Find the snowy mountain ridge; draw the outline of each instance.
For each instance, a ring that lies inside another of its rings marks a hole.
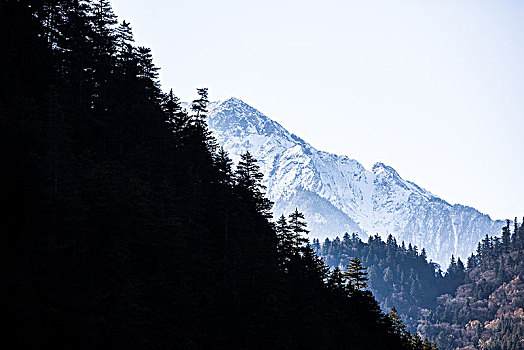
[[[248,150],[258,161],[265,178],[269,198],[275,203],[273,211],[276,217],[289,213],[297,207],[305,214],[311,231],[311,237],[322,239],[341,236],[346,232],[358,232],[363,239],[370,235],[378,234],[384,239],[391,233],[399,242],[404,241],[425,249],[429,258],[447,268],[451,254],[465,258],[473,252],[480,239],[486,235],[499,235],[503,221],[496,221],[472,208],[458,204],[452,205],[413,183],[402,178],[393,168],[382,163],[377,163],[368,171],[357,161],[346,156],[319,151],[260,112],[237,98],[231,98],[225,101],[213,102],[209,105],[209,126],[217,139],[236,164],[241,154]]]

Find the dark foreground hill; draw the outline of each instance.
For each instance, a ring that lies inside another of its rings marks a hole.
[[[277,231],[268,220],[270,204],[265,198],[256,161],[247,154],[234,172],[226,154],[218,150],[208,132],[206,121],[207,90],[201,88],[189,115],[182,112],[175,96],[161,92],[149,49],[133,45],[129,23],[118,24],[107,1],[4,1],[0,2],[0,32],[2,36],[0,100],[0,131],[2,202],[0,257],[1,342],[3,348],[217,348],[430,349],[430,344],[406,333],[396,318],[383,315],[371,293],[364,291],[339,272],[330,274],[298,235],[303,228],[299,213]]]

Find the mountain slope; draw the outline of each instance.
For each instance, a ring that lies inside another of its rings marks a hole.
[[[364,237],[377,233],[384,238],[390,234],[401,240],[426,248],[429,258],[445,267],[452,255],[465,257],[471,253],[484,234],[497,235],[503,225],[503,221],[496,221],[472,208],[456,204],[452,205],[413,183],[402,178],[393,168],[381,163],[376,163],[369,172],[359,162],[348,157],[319,151],[303,140],[285,129],[279,124],[237,98],[231,98],[225,101],[210,103],[209,125],[219,142],[236,162],[241,154],[248,150],[258,159],[267,185],[269,198],[275,202],[274,212],[276,217],[298,206],[305,213],[314,237],[322,239],[350,232],[357,232]]]

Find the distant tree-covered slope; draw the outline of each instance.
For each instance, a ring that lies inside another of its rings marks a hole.
[[[345,266],[353,256],[360,258],[368,269],[370,289],[379,302],[382,308],[387,310],[394,307],[412,332],[417,332],[437,343],[440,349],[524,349],[524,285],[522,281],[524,270],[524,225],[515,224],[512,231],[508,220],[501,237],[486,237],[479,243],[476,253],[469,257],[466,265],[459,259],[452,258],[446,273],[442,272],[435,264],[427,261],[424,249],[420,252],[413,246],[399,245],[391,235],[385,243],[378,236],[370,237],[366,243],[360,240],[357,235],[346,234],[343,239],[325,240],[322,244],[316,239],[313,243],[313,249],[331,266]]]
[[[378,235],[367,238],[367,242],[363,242],[356,234],[350,235],[346,233],[342,239],[338,238],[332,240],[326,239],[321,245],[318,240],[314,240],[312,245],[314,249],[326,262],[330,266],[344,266],[353,256],[361,259],[368,270],[369,278],[369,288],[380,303],[382,308],[388,310],[392,307],[396,308],[412,331],[416,330],[416,324],[424,309],[430,309],[436,306],[436,298],[444,293],[451,293],[456,286],[456,278],[451,274],[444,274],[434,263],[428,262],[424,248],[419,252],[417,247],[410,244],[406,247],[404,243],[400,244],[390,235],[385,243]],[[459,258],[459,265],[463,265]]]
[[[512,231],[508,220],[507,226],[503,228],[502,238],[486,236],[478,246],[476,253],[471,255],[467,263],[467,267],[454,293],[444,294],[438,298],[437,306],[428,316],[426,321],[419,326],[422,333],[439,343],[441,349],[500,349],[505,350],[524,349],[524,223],[519,226],[515,217],[515,225]]]
[[[226,153],[218,148],[206,125],[208,90],[200,88],[188,114],[183,111],[174,93],[162,93],[149,48],[135,46],[129,23],[118,23],[108,1],[57,0],[53,1],[9,0],[0,2],[0,32],[2,36],[0,100],[1,197],[0,286],[0,323],[4,335],[0,340],[3,348],[216,348],[429,349],[432,345],[404,331],[396,316],[383,314],[371,293],[361,288],[358,264],[347,277],[340,271],[329,272],[300,235],[308,231],[298,209],[276,224],[269,222],[271,204],[266,198],[257,161],[246,152],[235,170]]]

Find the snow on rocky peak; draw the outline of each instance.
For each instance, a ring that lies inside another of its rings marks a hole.
[[[385,240],[390,233],[400,242],[411,243],[425,249],[429,258],[447,268],[451,255],[465,258],[473,252],[478,242],[486,235],[498,235],[504,222],[496,221],[472,208],[460,205],[452,205],[409,181],[404,180],[393,168],[382,163],[376,163],[370,172],[357,161],[344,156],[332,154],[318,150],[257,110],[237,98],[231,98],[225,101],[214,102],[209,104],[209,126],[218,141],[237,164],[241,154],[248,150],[257,159],[264,175],[269,197],[275,204],[273,210],[275,217],[289,213],[297,207],[305,214],[313,238],[325,239],[341,236],[346,232],[357,232],[364,240],[367,236],[377,234]]]

